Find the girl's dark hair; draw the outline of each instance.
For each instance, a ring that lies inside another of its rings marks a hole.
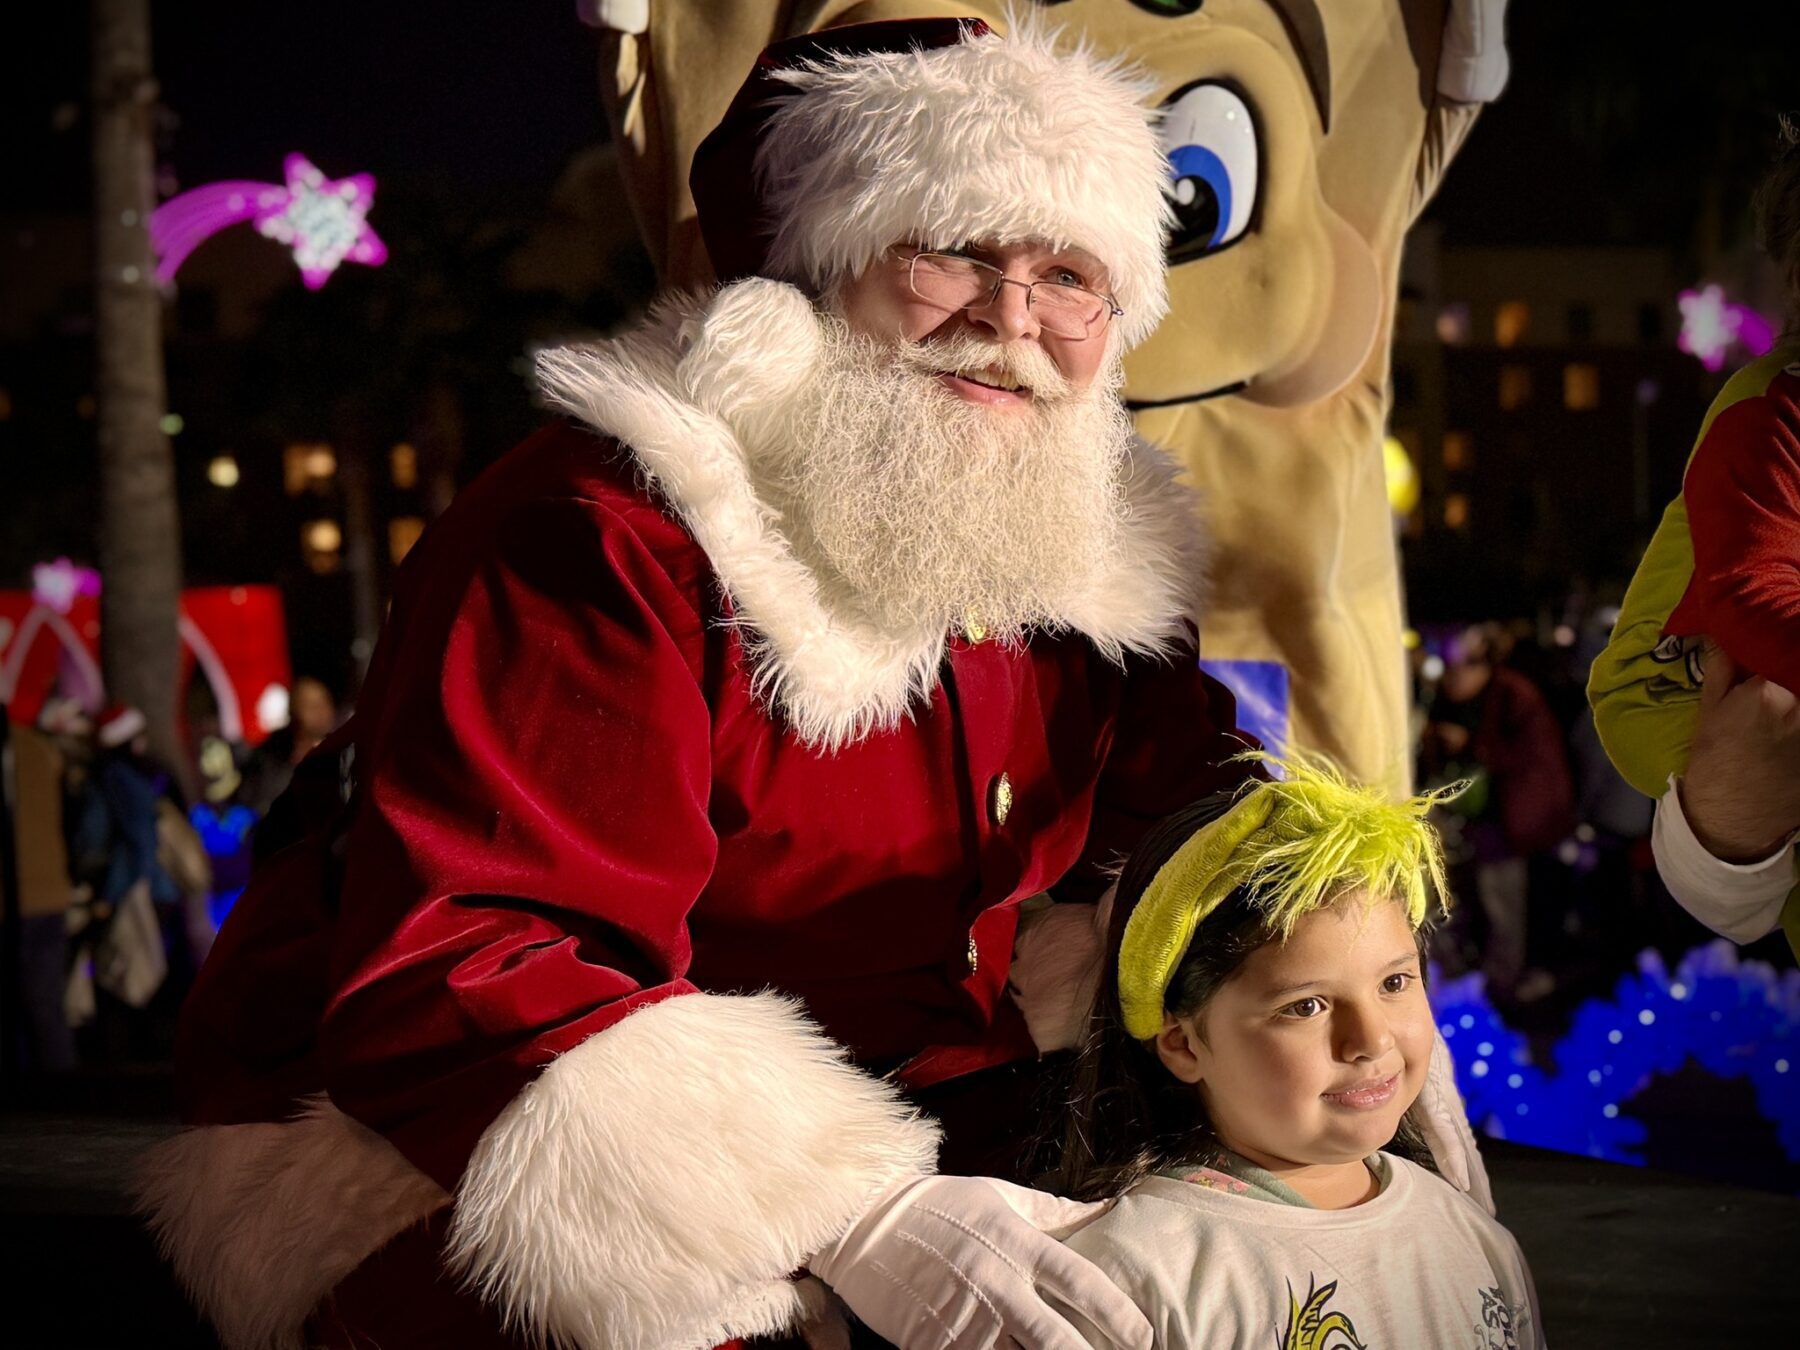
[[[1789,333],[1800,327],[1800,113],[1787,113],[1778,118],[1778,148],[1773,164],[1756,192],[1753,205],[1758,243],[1780,269],[1787,294]]]
[[[1123,1027],[1118,990],[1118,953],[1125,924],[1157,872],[1191,836],[1223,815],[1238,798],[1224,793],[1211,795],[1165,818],[1144,837],[1121,871],[1110,917],[1102,978],[1081,1047],[1068,1070],[1061,1117],[1036,1154],[1042,1173],[1038,1183],[1052,1192],[1084,1200],[1106,1199],[1119,1194],[1150,1173],[1168,1166],[1202,1163],[1219,1148],[1196,1087],[1169,1074],[1151,1046],[1132,1037]],[[1233,892],[1199,923],[1165,994],[1165,1009],[1180,1017],[1200,1011],[1241,968],[1250,954],[1278,935],[1242,888]],[[1407,1112],[1392,1148],[1415,1161],[1431,1167],[1429,1151]]]

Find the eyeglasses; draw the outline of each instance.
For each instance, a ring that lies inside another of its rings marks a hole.
[[[1082,286],[1054,281],[1023,282],[1006,277],[999,267],[961,255],[927,252],[894,255],[907,263],[909,286],[915,295],[937,307],[958,312],[994,302],[1002,285],[1023,286],[1027,293],[1026,302],[1044,332],[1067,338],[1088,338],[1101,331],[1109,320],[1125,313],[1110,297]]]

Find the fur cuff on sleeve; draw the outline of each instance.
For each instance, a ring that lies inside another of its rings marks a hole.
[[[499,1116],[482,1137],[458,1188],[448,1244],[448,1260],[529,1337],[589,1350],[671,1350],[782,1330],[806,1314],[802,1293],[788,1277],[814,1252],[838,1236],[874,1194],[906,1174],[933,1171],[938,1129],[902,1103],[891,1088],[845,1063],[843,1051],[806,1020],[792,1001],[768,993],[751,996],[681,995],[646,1007],[558,1058]]]

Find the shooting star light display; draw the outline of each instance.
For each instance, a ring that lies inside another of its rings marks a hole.
[[[373,199],[376,179],[366,172],[331,181],[303,155],[295,153],[284,159],[285,185],[237,180],[208,184],[172,198],[153,212],[149,224],[151,242],[159,259],[156,280],[169,283],[187,257],[203,240],[228,227],[249,220],[260,234],[290,247],[307,289],[319,290],[344,260],[374,267],[386,262],[387,248],[366,221]]]

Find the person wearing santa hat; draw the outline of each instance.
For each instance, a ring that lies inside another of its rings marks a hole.
[[[1231,697],[1195,663],[1197,521],[1168,461],[1134,439],[1118,397],[1121,357],[1164,313],[1165,166],[1137,82],[1031,24],[1003,37],[976,22],[922,21],[831,30],[769,49],[694,164],[693,189],[722,289],[665,298],[635,332],[539,356],[543,396],[565,416],[474,481],[409,556],[355,717],[304,764],[267,826],[282,835],[226,924],[185,1015],[179,1069],[189,1130],[155,1154],[143,1196],[165,1250],[227,1344],[693,1346],[823,1327],[837,1300],[878,1335],[903,1347],[1082,1345],[1065,1310],[1119,1346],[1148,1347],[1151,1328],[1097,1270],[1055,1241],[1089,1211],[1004,1180],[1030,1127],[1030,1064],[1071,1039],[1105,871],[1161,815],[1244,779]]]

